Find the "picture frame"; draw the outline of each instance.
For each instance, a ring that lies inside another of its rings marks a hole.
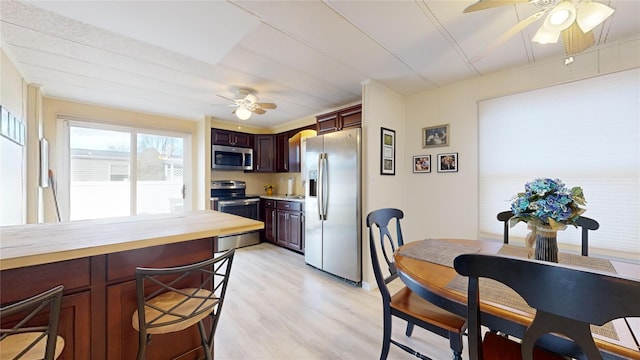
[[[416,155],[418,156],[413,156],[413,173],[431,173],[431,155]]]
[[[449,146],[450,142],[450,128],[449,124],[445,124],[436,126],[426,127],[422,129],[422,148],[429,148]]]
[[[380,175],[395,175],[395,148],[396,146],[395,131],[387,128],[381,127],[381,152]]]
[[[459,164],[458,153],[445,153],[437,155],[437,170],[439,173],[458,172]]]

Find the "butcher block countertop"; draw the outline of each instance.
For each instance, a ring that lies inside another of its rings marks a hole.
[[[33,224],[0,227],[0,270],[5,270],[111,253],[206,238],[262,229],[265,223],[234,215],[208,210],[180,213],[145,215],[93,220],[86,220],[55,223]]]

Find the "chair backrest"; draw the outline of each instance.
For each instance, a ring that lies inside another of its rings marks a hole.
[[[49,360],[55,359],[58,340],[57,334],[62,298],[63,286],[60,285],[42,293],[16,303],[0,308],[0,319],[5,320],[15,315],[20,317],[12,326],[7,328],[3,326],[0,330],[0,339],[3,356],[14,359],[19,359],[24,356]],[[33,319],[49,311],[48,321],[47,325],[33,326]],[[58,349],[58,353],[62,351],[63,342]],[[46,341],[46,346],[43,346],[43,341]]]
[[[212,314],[212,334],[214,333],[218,323],[225,296],[234,255],[234,248],[223,254],[204,261],[188,265],[169,268],[136,268],[137,304],[138,329],[141,335],[154,332],[154,328],[161,329],[171,328],[177,330],[193,325],[205,316]],[[154,300],[159,297],[170,299],[171,306],[164,308],[156,305]],[[144,295],[150,287],[155,288],[151,293]],[[162,333],[164,330],[155,330]]]
[[[588,256],[588,248],[589,244],[588,233],[589,230],[595,230],[599,229],[599,223],[595,220],[584,216],[580,216],[576,221],[576,225],[581,228],[581,256]],[[504,211],[497,214],[497,219],[503,223],[503,240],[504,244],[508,244],[509,238],[509,227],[510,229],[509,221],[514,214],[510,211]]]
[[[386,285],[398,277],[397,270],[393,261],[393,254],[397,248],[404,244],[401,230],[400,221],[404,215],[400,209],[384,208],[370,212],[367,216],[366,222],[369,229],[370,249],[373,268],[377,284],[382,294],[384,302],[390,302],[390,294]],[[379,240],[381,250],[388,269],[389,275],[385,277],[382,271],[376,247],[376,239]],[[389,229],[389,225],[394,218],[395,220],[395,236],[392,235]]]
[[[479,300],[481,296],[479,288],[479,278],[488,278],[501,282],[514,290],[532,307],[536,309],[536,314],[532,323],[526,331],[522,343],[522,355],[525,360],[532,358],[533,345],[540,336],[551,332],[565,335],[573,340],[590,360],[602,358],[594,343],[589,324],[601,326],[614,319],[640,316],[640,307],[636,304],[640,296],[640,282],[606,273],[583,270],[554,263],[526,259],[480,254],[463,254],[454,259],[454,267],[459,274],[469,277],[468,297],[469,346],[471,360],[482,359]]]

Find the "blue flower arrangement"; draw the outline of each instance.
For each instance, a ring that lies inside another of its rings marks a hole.
[[[586,204],[582,188],[580,187],[567,188],[559,179],[543,179],[539,178],[525,184],[525,192],[519,194],[512,200],[511,209],[514,215],[510,221],[510,225],[512,226],[521,221],[536,224],[549,226],[555,230],[564,230],[568,224],[576,226],[575,222],[586,209],[579,207]]]

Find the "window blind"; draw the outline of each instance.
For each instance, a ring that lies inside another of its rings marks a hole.
[[[640,86],[640,68],[531,91],[479,102],[479,216],[480,236],[484,238],[502,238],[502,224],[496,220],[496,213],[509,209],[512,197],[524,190],[524,184],[536,178],[560,178],[568,187],[579,186],[583,188],[587,203],[585,215],[600,222],[600,229],[589,233],[590,251],[600,250],[604,253],[613,252],[640,260]],[[566,231],[558,232],[559,244],[580,245],[580,232],[569,226]],[[524,237],[527,232],[526,225],[520,224],[509,231],[514,237]]]

